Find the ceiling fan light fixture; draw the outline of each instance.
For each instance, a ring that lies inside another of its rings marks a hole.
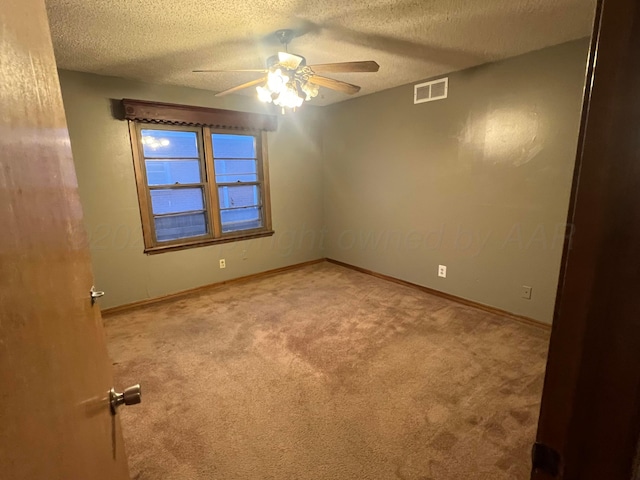
[[[273,99],[273,103],[283,108],[287,108],[294,109],[300,107],[305,100],[299,96],[297,90],[294,85],[289,84],[286,89],[282,91],[279,95]]]
[[[278,69],[273,69],[268,72],[267,81],[266,87],[273,93],[279,94],[285,90],[289,82],[291,77],[283,73],[281,69],[277,68]]]
[[[301,83],[301,89],[306,96],[305,100],[308,101],[317,96],[319,92],[319,86],[315,84],[311,83],[307,81],[305,81]]]
[[[306,93],[307,100],[311,98],[304,86],[307,82],[302,82],[295,72],[275,67],[270,68],[264,85],[259,85],[256,89],[258,98],[261,102],[268,103],[273,103],[283,108],[283,113],[285,108],[295,109],[301,106],[305,99],[300,96],[299,89]],[[313,89],[307,89],[312,93]]]
[[[272,103],[273,99],[273,95],[272,93],[269,89],[264,86],[259,86],[257,87],[256,87],[258,98],[261,102],[266,103]]]

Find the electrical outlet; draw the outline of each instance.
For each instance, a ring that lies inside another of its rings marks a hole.
[[[532,287],[524,285],[522,287],[522,298],[527,299],[531,299],[532,293]]]
[[[438,276],[444,278],[446,278],[447,274],[447,267],[443,265],[439,265],[438,270]]]
[[[219,262],[220,269],[222,269],[226,268],[226,264],[225,259],[220,259]]]

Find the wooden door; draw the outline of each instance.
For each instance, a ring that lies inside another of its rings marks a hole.
[[[573,239],[565,247],[537,437],[539,444],[531,478],[538,480],[556,478],[568,480],[628,480],[638,478],[640,423],[640,3],[636,0],[599,0],[590,58],[579,148],[569,220],[573,225]]]
[[[43,0],[3,0],[0,10],[0,477],[13,480],[123,480],[129,477],[118,419],[110,414],[107,393],[113,382],[98,305],[92,306],[89,292],[93,282],[87,241],[47,18]]]

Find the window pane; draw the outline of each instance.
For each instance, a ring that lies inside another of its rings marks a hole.
[[[196,132],[163,130],[143,129],[141,132],[141,139],[143,146],[143,151],[144,157],[153,158],[199,158],[198,151],[197,137]]]
[[[245,208],[233,210],[225,210],[221,211],[222,232],[226,233],[235,231],[259,228],[263,226],[261,211],[261,207],[252,207],[248,208]]]
[[[207,232],[206,214],[202,213],[197,213],[193,214],[181,215],[165,217],[156,217],[155,222],[157,241],[167,241],[180,239],[205,235]]]
[[[154,215],[161,214],[177,213],[191,211],[204,210],[203,194],[201,188],[181,188],[179,189],[157,189],[151,190],[152,210]]]
[[[254,182],[258,180],[257,175],[257,165],[256,160],[215,160],[216,182],[221,183],[246,182]]]
[[[147,181],[149,185],[189,184],[190,183],[200,183],[201,179],[200,170],[200,164],[198,160],[146,160]]]
[[[219,203],[221,209],[255,206],[260,204],[259,188],[254,185],[243,185],[245,186],[219,187]]]
[[[212,134],[213,150],[214,158],[255,158],[255,139],[253,136],[245,135],[221,134]]]

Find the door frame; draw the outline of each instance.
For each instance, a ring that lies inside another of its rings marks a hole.
[[[576,480],[628,480],[632,478],[640,433],[640,277],[640,57],[640,4],[635,0],[598,0],[587,71],[582,119],[568,221],[572,234],[565,243],[536,442],[544,447],[535,454],[531,478],[537,480],[556,478]],[[554,457],[558,459],[557,472],[553,472]]]

